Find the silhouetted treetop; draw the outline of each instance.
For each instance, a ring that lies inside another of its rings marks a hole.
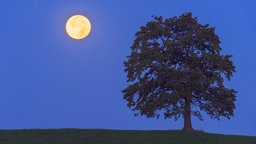
[[[225,79],[230,80],[235,68],[231,59],[232,55],[226,55],[220,54],[221,50],[219,37],[215,33],[215,28],[207,24],[203,25],[198,23],[197,18],[193,18],[191,13],[185,13],[180,16],[163,19],[163,17],[155,17],[138,31],[135,35],[136,37],[131,47],[131,54],[127,57],[127,61],[124,62],[125,70],[130,85],[122,91],[129,107],[139,115],[144,115],[148,117],[155,117],[159,118],[162,113],[164,118],[173,118],[176,120],[182,115],[184,119],[184,130],[192,130],[191,119],[191,114],[202,120],[201,110],[206,112],[211,118],[218,118],[222,116],[229,118],[234,115],[235,104],[234,104],[236,91],[225,87],[223,83]]]

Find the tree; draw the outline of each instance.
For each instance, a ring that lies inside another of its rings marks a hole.
[[[233,55],[222,55],[220,52],[221,50],[219,37],[215,34],[215,28],[211,27],[207,24],[203,25],[198,23],[197,18],[193,18],[191,13],[185,13],[180,16],[164,19],[161,17],[155,17],[138,31],[135,35],[136,37],[131,48],[131,53],[124,62],[125,70],[130,85],[122,91],[128,107],[135,111],[135,116],[144,115],[149,118],[157,117],[172,118],[176,120],[182,116],[184,119],[184,130],[188,131],[193,130],[191,122],[191,115],[195,116],[203,121],[201,111],[203,111],[211,117],[218,119],[222,116],[230,119],[234,114],[236,96],[237,90],[226,88],[223,83],[226,78],[229,82],[233,72],[235,72],[235,67],[230,59]]]

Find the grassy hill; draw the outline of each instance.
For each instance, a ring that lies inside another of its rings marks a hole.
[[[173,131],[146,131],[124,130],[114,130],[80,129],[48,129],[46,130],[34,129],[32,130],[0,130],[0,144],[256,144],[256,137],[242,136],[234,136],[204,133],[202,132],[195,132]]]

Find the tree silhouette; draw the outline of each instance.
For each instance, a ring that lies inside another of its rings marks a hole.
[[[184,130],[188,131],[193,130],[191,122],[191,115],[198,117],[201,121],[203,119],[201,112],[202,110],[212,118],[218,119],[222,116],[230,119],[234,114],[236,95],[237,92],[233,89],[226,88],[223,84],[225,78],[229,81],[234,71],[235,73],[235,67],[230,59],[233,55],[224,55],[220,54],[221,49],[219,37],[214,33],[215,29],[207,24],[203,25],[198,23],[197,18],[193,18],[191,13],[185,13],[180,16],[164,19],[161,17],[155,17],[138,31],[131,49],[131,53],[127,58],[128,60],[124,62],[125,70],[130,85],[122,91],[128,107],[135,111],[135,116],[144,115],[149,118],[154,117],[158,118],[163,115],[165,119],[172,118],[176,120],[182,116],[184,119]]]

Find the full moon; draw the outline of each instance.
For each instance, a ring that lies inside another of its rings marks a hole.
[[[67,22],[66,25],[66,31],[67,33],[71,38],[79,40],[85,38],[89,34],[91,30],[91,26],[90,22],[85,16],[79,15],[75,15],[71,17],[70,17]]]

